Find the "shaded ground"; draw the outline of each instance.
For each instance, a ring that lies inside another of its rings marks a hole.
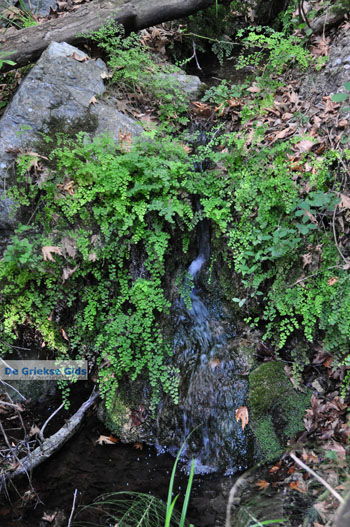
[[[144,445],[129,446],[118,443],[111,445],[100,445],[95,442],[100,435],[109,433],[92,413],[85,421],[81,430],[56,454],[34,472],[32,482],[33,490],[29,491],[25,481],[19,488],[20,497],[12,492],[12,504],[4,502],[0,505],[0,527],[27,527],[57,525],[41,520],[45,514],[47,518],[57,511],[64,511],[66,518],[70,515],[74,490],[78,488],[78,504],[87,504],[101,494],[107,492],[130,491],[149,493],[166,500],[168,486],[174,458],[167,454],[157,455],[155,450]],[[226,492],[232,485],[232,479],[214,475],[195,478],[189,516],[189,520],[199,527],[212,527],[223,524],[223,516],[225,512]],[[187,474],[179,471],[175,484],[175,491],[184,494],[187,482]]]

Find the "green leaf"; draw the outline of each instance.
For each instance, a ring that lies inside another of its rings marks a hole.
[[[345,93],[338,93],[331,96],[331,100],[334,102],[343,102],[347,100],[349,96],[349,94]]]

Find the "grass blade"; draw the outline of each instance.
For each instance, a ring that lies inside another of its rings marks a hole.
[[[190,472],[187,485],[186,492],[183,505],[182,510],[179,527],[184,527],[189,502],[195,470],[195,460],[191,460],[191,465]]]

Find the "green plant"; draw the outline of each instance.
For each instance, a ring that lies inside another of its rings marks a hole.
[[[133,492],[120,492],[104,494],[95,499],[93,503],[86,506],[80,507],[73,525],[76,527],[84,527],[96,525],[95,521],[89,522],[82,520],[78,520],[78,516],[83,517],[85,512],[89,512],[89,516],[94,513],[101,526],[101,518],[104,526],[110,525],[115,522],[118,527],[184,527],[189,524],[186,519],[194,475],[195,469],[195,461],[191,462],[190,469],[181,514],[177,511],[175,507],[178,497],[178,495],[173,498],[173,490],[175,477],[179,460],[185,444],[180,449],[176,457],[173,467],[169,483],[168,496],[166,503],[159,499],[148,494]]]
[[[10,6],[5,10],[6,15],[0,15],[0,19],[2,19],[6,24],[10,26],[14,26],[19,29],[35,26],[38,22],[35,15],[32,12],[26,5],[23,0],[19,0],[20,7]]]
[[[6,65],[15,66],[16,64],[17,63],[9,59],[6,59],[6,56],[10,55],[15,52],[14,51],[10,51],[5,53],[4,52],[0,52],[0,70],[2,69],[4,65]]]
[[[346,91],[344,92],[339,92],[333,95],[332,96],[331,98],[333,102],[341,103],[345,103],[346,101],[350,101],[350,82],[345,82],[344,87]],[[350,107],[348,106],[342,106],[341,111],[346,112],[346,113],[350,111]]]
[[[221,105],[228,105],[228,101],[233,98],[238,98],[242,97],[244,91],[247,87],[247,84],[230,85],[226,80],[222,80],[217,86],[213,86],[207,90],[201,100],[205,102],[210,102],[214,104]]]
[[[113,405],[114,392],[124,374],[133,379],[147,371],[155,400],[159,395],[160,386],[177,401],[177,371],[166,364],[171,348],[164,341],[159,323],[170,307],[163,288],[164,266],[170,240],[174,234],[188,229],[194,217],[190,196],[193,174],[184,148],[170,139],[162,139],[151,134],[128,152],[123,152],[109,138],[99,138],[90,143],[83,133],[76,140],[63,143],[50,156],[53,167],[41,181],[36,172],[38,158],[28,155],[20,157],[18,163],[18,184],[10,193],[22,207],[23,224],[12,238],[0,263],[0,278],[2,285],[1,327],[8,342],[16,340],[20,328],[27,325],[40,335],[44,345],[59,357],[63,355],[96,357],[100,366],[99,373],[100,390],[108,406]],[[140,262],[139,267],[132,267],[133,259]],[[67,337],[62,339],[62,327]]]
[[[310,66],[313,61],[312,55],[303,46],[301,39],[293,34],[289,35],[286,30],[277,31],[269,27],[257,26],[238,31],[237,35],[242,41],[245,50],[238,59],[237,68],[253,67],[259,71],[261,76],[259,80],[260,85],[270,87],[275,85],[271,76],[275,78],[282,74],[288,67],[295,64],[304,69]]]
[[[173,498],[173,491],[174,481],[179,460],[185,446],[184,443],[178,452],[172,471],[169,485],[167,501],[166,506],[166,516],[165,520],[164,527],[170,527],[173,516],[175,505],[178,498],[178,495]],[[179,523],[179,527],[185,527],[185,524],[187,512],[195,470],[195,462],[193,459],[191,462],[189,475],[180,519]]]
[[[103,26],[98,30],[84,36],[97,43],[97,45],[108,54],[108,65],[112,72],[112,81],[118,88],[128,92],[132,91],[140,95],[142,100],[146,99],[158,108],[160,120],[167,121],[172,118],[179,124],[185,124],[187,120],[186,113],[188,105],[188,99],[186,95],[179,87],[175,77],[171,74],[180,71],[176,67],[156,62],[145,45],[142,44],[140,35],[132,33],[126,37],[124,27],[112,21]]]

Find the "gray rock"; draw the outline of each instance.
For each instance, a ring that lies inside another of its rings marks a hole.
[[[300,91],[301,96],[306,98],[316,104],[322,102],[322,97],[345,91],[344,84],[350,81],[350,70],[348,66],[349,62],[350,36],[349,32],[342,30],[336,37],[330,49],[328,62],[324,68],[319,72],[308,74],[302,84]]]
[[[0,243],[14,224],[15,211],[6,195],[6,189],[13,183],[14,171],[14,162],[16,151],[28,147],[33,148],[42,138],[41,133],[52,135],[57,132],[73,133],[82,130],[93,134],[110,131],[117,141],[119,132],[123,130],[133,135],[141,132],[142,128],[133,121],[113,108],[101,103],[92,104],[91,98],[104,94],[105,88],[102,76],[108,71],[102,60],[89,60],[85,53],[66,43],[57,43],[53,42],[47,49],[23,81],[0,121]],[[87,60],[77,61],[73,55]]]
[[[197,76],[189,75],[182,73],[172,73],[168,74],[160,74],[158,78],[164,79],[165,81],[169,80],[171,82],[170,89],[174,86],[182,91],[188,96],[190,100],[194,100],[198,98],[201,94],[205,85],[201,81]]]
[[[44,17],[48,16],[50,12],[50,9],[55,10],[56,10],[57,6],[57,0],[24,0],[24,3],[30,11],[36,15],[38,15]]]
[[[98,124],[95,133],[95,135],[106,133],[110,134],[117,142],[121,133],[125,134],[129,134],[133,137],[142,133],[143,128],[139,125],[131,118],[120,112],[114,108],[104,103],[98,103],[90,109],[91,114],[96,117]]]

